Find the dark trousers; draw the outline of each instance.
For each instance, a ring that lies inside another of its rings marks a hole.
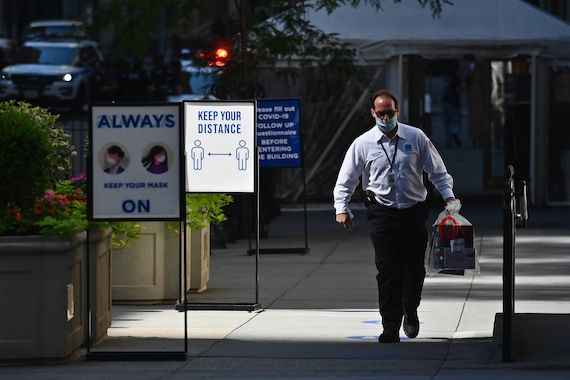
[[[415,311],[419,307],[425,274],[424,258],[427,241],[427,232],[424,224],[428,214],[427,207],[424,203],[420,203],[410,208],[401,210],[391,208],[375,203],[367,204],[367,215],[371,239],[375,250],[375,261],[378,272],[377,277],[379,296],[379,309],[384,326],[388,323],[401,323],[402,317],[404,313]]]

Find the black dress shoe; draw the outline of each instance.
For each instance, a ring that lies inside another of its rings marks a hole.
[[[399,322],[398,324],[389,324],[385,326],[383,331],[378,340],[381,343],[395,343],[400,342],[399,331],[400,326]]]
[[[416,310],[415,312],[405,314],[403,324],[403,329],[406,335],[410,338],[416,338],[419,333],[419,321]]]

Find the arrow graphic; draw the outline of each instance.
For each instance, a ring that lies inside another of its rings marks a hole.
[[[231,156],[231,153],[213,153],[209,152],[208,155],[211,156]]]

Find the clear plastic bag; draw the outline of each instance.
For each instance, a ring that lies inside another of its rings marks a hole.
[[[432,230],[426,251],[425,260],[425,267],[427,276],[433,276],[438,274],[469,275],[480,275],[479,258],[479,254],[475,245],[475,236],[473,226],[467,219],[458,213],[450,213],[445,210],[440,213],[432,226]]]

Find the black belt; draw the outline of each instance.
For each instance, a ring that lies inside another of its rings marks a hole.
[[[381,207],[393,210],[409,210],[419,206],[424,206],[427,204],[427,200],[422,202],[419,202],[412,206],[408,208],[404,209],[400,209],[392,207],[387,206],[379,202],[378,201],[374,192],[370,190],[367,190],[366,193],[366,203],[365,201],[366,206],[373,204],[381,206]]]
[[[378,204],[380,205],[381,203],[377,201],[374,191],[368,190],[366,192],[366,203],[367,205],[372,204]]]

